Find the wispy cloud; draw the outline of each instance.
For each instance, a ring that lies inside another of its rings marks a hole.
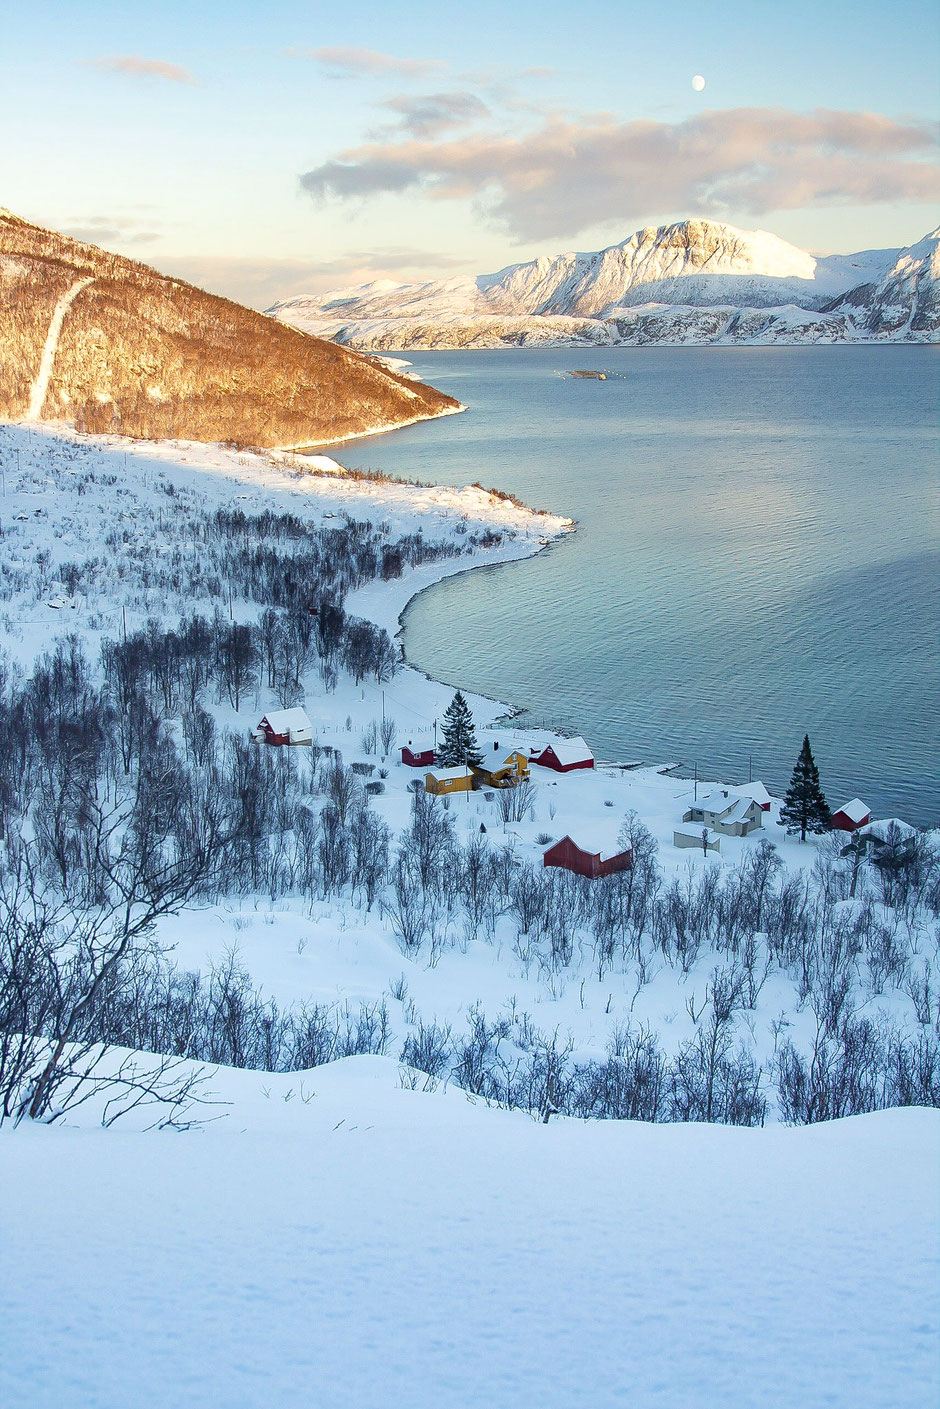
[[[874,113],[819,110],[810,113],[764,108],[709,111],[680,122],[620,121],[606,113],[575,119],[548,117],[537,130],[522,135],[477,133],[443,142],[404,137],[350,149],[301,176],[301,186],[316,198],[354,199],[384,192],[422,191],[438,199],[482,198],[491,216],[520,239],[573,235],[595,224],[641,218],[648,211],[683,211],[721,215],[838,205],[931,201],[940,193],[940,174],[935,163],[936,135],[930,123],[897,120]]]
[[[109,72],[128,76],[156,78],[178,83],[191,84],[196,82],[194,76],[186,69],[176,64],[135,55],[119,55],[95,58],[85,61],[89,66]]]
[[[436,137],[443,132],[466,126],[490,116],[490,110],[477,94],[467,91],[457,91],[422,95],[396,95],[383,101],[380,105],[397,114],[400,120],[398,125],[400,130],[420,139]]]
[[[446,66],[443,61],[396,57],[369,49],[340,46],[309,49],[291,49],[286,52],[293,57],[314,58],[334,77],[377,76],[395,76],[401,78],[420,78],[441,70]]]
[[[335,290],[340,284],[358,284],[384,278],[417,278],[431,271],[445,272],[468,265],[467,258],[407,247],[395,246],[370,250],[352,251],[337,259],[322,261],[185,256],[163,258],[158,261],[161,269],[199,286],[259,309],[265,309],[278,300],[304,293],[319,293]]]
[[[122,245],[150,243],[160,238],[160,234],[152,230],[139,228],[138,223],[117,217],[104,216],[98,217],[77,218],[75,222],[64,226],[64,233],[75,239],[89,243],[111,245],[117,243]]]

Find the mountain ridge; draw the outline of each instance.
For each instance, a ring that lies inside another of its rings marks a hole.
[[[279,301],[267,311],[277,319],[361,349],[389,350],[422,347],[527,345],[558,341],[579,344],[714,341],[846,341],[880,339],[934,341],[939,331],[937,231],[907,249],[867,250],[850,254],[817,257],[765,231],[745,231],[717,222],[689,220],[666,226],[648,227],[601,251],[543,256],[490,274],[408,284],[385,281]]]

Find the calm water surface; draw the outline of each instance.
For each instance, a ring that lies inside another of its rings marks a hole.
[[[414,601],[406,618],[408,659],[435,677],[521,705],[531,718],[574,725],[604,759],[697,762],[701,776],[746,779],[749,765],[770,787],[784,787],[807,730],[833,807],[858,793],[879,812],[926,824],[940,820],[937,587],[940,567],[935,416],[940,349],[924,347],[825,347],[773,349],[607,349],[408,354],[422,377],[469,404],[468,413],[343,446],[343,462],[451,485],[480,480],[578,520],[578,532],[537,558],[445,581]],[[553,373],[571,367],[606,367],[624,373],[626,380],[565,381]]]

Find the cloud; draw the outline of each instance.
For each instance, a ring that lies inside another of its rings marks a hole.
[[[63,225],[63,233],[79,241],[111,247],[150,243],[160,238],[160,234],[146,227],[152,220],[145,223],[145,228],[141,228],[142,222],[134,218],[110,215],[106,216],[76,217],[74,222]]]
[[[930,201],[940,193],[940,175],[935,164],[936,136],[931,125],[913,120],[899,121],[874,113],[819,110],[803,115],[783,108],[711,110],[679,122],[619,121],[606,113],[576,119],[549,116],[537,130],[520,135],[475,133],[445,142],[410,139],[375,142],[345,152],[300,177],[301,186],[317,200],[360,198],[387,192],[421,191],[438,199],[482,199],[491,217],[521,240],[570,235],[598,224],[642,218],[647,211],[684,211],[723,216],[739,212],[752,216],[783,209]]]
[[[295,57],[313,57],[335,77],[394,75],[399,77],[416,78],[426,76],[445,67],[443,61],[399,58],[369,49],[346,47],[327,47],[309,50],[292,49],[287,52]]]
[[[86,61],[88,65],[109,72],[136,77],[154,77],[178,83],[192,84],[197,81],[187,70],[178,65],[158,60],[153,60],[134,55],[123,55],[91,59]]]
[[[321,293],[334,290],[342,284],[358,284],[378,279],[408,275],[414,278],[426,276],[428,271],[447,271],[468,266],[467,258],[398,246],[381,249],[350,252],[336,259],[320,261],[201,256],[162,257],[158,262],[163,272],[182,278],[198,286],[258,309],[265,309],[278,300],[305,293]]]
[[[448,130],[467,125],[490,116],[490,110],[478,95],[464,91],[413,96],[409,95],[396,95],[383,101],[380,105],[400,115],[399,129],[420,139],[432,138]]]

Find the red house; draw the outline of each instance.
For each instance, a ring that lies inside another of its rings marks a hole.
[[[577,846],[569,836],[565,837],[546,850],[543,855],[543,863],[544,867],[557,866],[592,879],[633,868],[632,848],[602,860],[601,853],[591,853]]]
[[[831,829],[852,832],[868,824],[871,818],[871,809],[859,799],[855,798],[832,813],[831,824]]]
[[[565,773],[580,769],[593,769],[595,765],[594,757],[583,738],[579,736],[568,740],[561,740],[547,747],[532,759],[535,764]]]
[[[257,741],[279,746],[290,745],[309,745],[312,741],[312,725],[304,709],[300,707],[269,711],[262,719],[254,731],[254,737]]]
[[[416,745],[410,740],[409,744],[401,748],[402,764],[413,767],[432,767],[435,763],[435,752],[433,747]]]

